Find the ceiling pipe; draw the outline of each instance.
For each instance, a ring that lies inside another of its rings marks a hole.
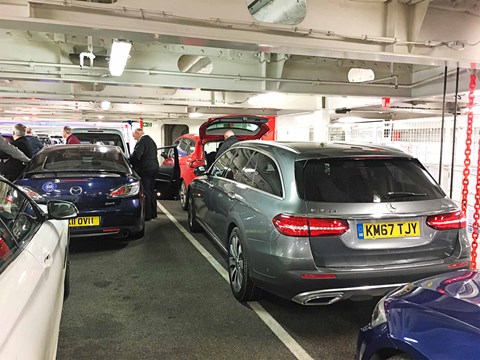
[[[315,85],[341,85],[360,86],[381,87],[392,87],[404,89],[412,89],[418,86],[423,85],[443,77],[443,72],[428,78],[420,80],[411,84],[398,84],[398,75],[393,75],[368,82],[359,83],[355,83],[336,81],[332,81],[317,79],[313,80],[309,79],[287,79],[267,77],[232,75],[197,73],[188,73],[159,70],[135,69],[125,69],[124,72],[148,75],[162,75],[179,76],[240,81],[258,81],[292,83]],[[57,63],[37,62],[14,60],[0,60],[0,65],[5,65],[24,66],[30,68],[52,67],[72,69],[78,69],[78,65]],[[44,75],[48,76],[57,75],[62,76],[57,81],[69,81],[65,76],[89,76],[94,77],[94,74],[86,73],[74,73],[70,74],[64,73],[59,73],[55,74],[51,72],[43,73],[38,71],[37,75]],[[131,85],[135,84],[124,83],[117,81],[109,81],[102,77],[105,74],[101,74],[95,80],[97,83]],[[14,70],[0,69],[0,73],[18,73],[18,70]],[[395,84],[382,84],[376,82],[389,80],[394,78]],[[103,71],[108,72],[107,68],[93,67],[90,70]],[[91,82],[88,80],[74,79],[69,80],[75,82]],[[448,71],[447,77],[453,75],[456,71]],[[468,70],[460,70],[462,73]]]
[[[293,83],[316,85],[350,85],[352,86],[365,85],[377,87],[391,87],[395,84],[355,83],[323,80],[319,79],[287,79],[268,77],[233,75],[210,74],[198,73],[188,73],[157,70],[135,69],[125,69],[124,73],[135,73],[147,75],[160,75],[181,76],[202,78],[231,80],[236,81],[263,81],[270,82]],[[33,68],[50,67],[78,69],[78,65],[55,63],[37,62],[10,60],[0,60],[0,64],[5,65],[17,65]],[[91,74],[76,73],[72,74],[60,73],[62,74],[52,74],[52,72],[44,73],[37,73],[39,75],[60,75],[63,77],[59,81],[69,80],[64,77],[70,75],[95,76]],[[107,81],[102,78],[98,78],[97,83],[104,83],[119,84],[119,82]],[[0,73],[11,73],[20,72],[17,70],[11,70],[1,69]],[[90,69],[102,71],[108,70],[103,68],[94,67]],[[398,88],[410,88],[410,85],[398,85]],[[73,79],[72,81],[81,82],[81,80]]]
[[[90,61],[90,68],[93,67],[93,61],[95,58],[95,56],[93,52],[93,47],[92,36],[89,36],[87,37],[88,41],[88,45],[87,52],[81,52],[79,56],[80,60],[80,68],[82,69],[84,65],[84,58],[87,57]]]

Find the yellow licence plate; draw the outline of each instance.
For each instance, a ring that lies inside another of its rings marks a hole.
[[[100,224],[100,217],[98,216],[93,216],[91,217],[80,217],[74,218],[69,220],[69,226],[73,227],[86,226],[99,226]]]
[[[420,226],[418,221],[405,221],[403,222],[395,222],[373,223],[363,223],[357,224],[358,239],[360,239],[394,238],[409,237],[416,237],[420,236]]]

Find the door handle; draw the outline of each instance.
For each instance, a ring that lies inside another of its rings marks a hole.
[[[51,253],[44,252],[44,267],[47,268],[51,267],[51,266],[53,262],[53,255],[52,257]]]
[[[228,192],[227,195],[231,200],[232,198],[232,200],[236,198],[236,194],[232,192]]]
[[[211,188],[215,187],[214,186],[212,183],[208,183],[208,187]]]

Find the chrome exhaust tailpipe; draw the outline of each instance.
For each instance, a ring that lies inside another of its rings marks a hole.
[[[130,236],[130,232],[128,230],[124,230],[120,232],[118,232],[114,235],[112,236],[116,239],[122,239],[126,238]]]
[[[326,305],[330,305],[342,300],[344,298],[344,294],[342,293],[332,293],[328,294],[319,294],[310,296],[303,299],[302,300],[301,304],[303,305],[316,306]],[[294,301],[298,301],[294,298]]]
[[[363,286],[338,288],[332,289],[326,289],[309,291],[298,294],[292,298],[292,301],[296,302],[302,305],[330,305],[339,301],[352,298],[355,300],[365,300],[372,296],[382,296],[394,289],[406,284],[404,283],[397,284],[387,284]]]

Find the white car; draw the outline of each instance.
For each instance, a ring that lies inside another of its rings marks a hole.
[[[77,209],[72,203],[61,201],[50,201],[45,205],[39,205],[20,188],[0,177],[0,328],[0,359],[55,359],[57,347],[60,321],[64,298],[69,294],[69,271],[68,250],[69,238],[68,219],[77,216]]]
[[[130,155],[130,144],[126,140],[124,134],[121,130],[113,128],[72,128],[72,134],[78,138],[82,144],[87,144],[110,145],[117,146],[120,148],[128,159]]]

